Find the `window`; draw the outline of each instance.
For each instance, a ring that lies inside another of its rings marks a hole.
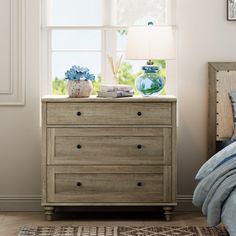
[[[128,26],[135,25],[147,25],[149,21],[162,25],[169,24],[169,22],[171,12],[170,7],[170,0],[42,0],[43,12],[42,16],[43,20],[43,51],[42,55],[43,77],[47,83],[42,86],[45,93],[62,94],[66,93],[64,78],[65,71],[69,69],[72,65],[78,65],[88,67],[97,78],[94,85],[95,87],[94,91],[98,90],[99,84],[101,80],[106,83],[113,83],[113,78],[112,71],[109,63],[108,56],[112,56],[113,60],[118,60],[122,55],[123,61],[119,73],[120,83],[132,84],[139,73],[141,67],[146,61],[127,61],[124,57],[124,52],[126,43]],[[165,66],[164,61],[161,65]]]

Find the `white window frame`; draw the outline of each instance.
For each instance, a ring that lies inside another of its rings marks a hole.
[[[51,43],[52,41],[52,30],[100,30],[102,35],[101,42],[101,63],[102,83],[113,83],[113,75],[107,57],[108,55],[116,59],[117,52],[123,52],[116,49],[116,34],[117,30],[122,29],[128,29],[128,25],[119,26],[115,26],[113,24],[116,12],[115,0],[103,0],[102,17],[102,26],[69,26],[55,26],[50,24],[50,6],[47,5],[52,1],[46,0],[41,0],[41,15],[42,29],[41,52],[41,95],[52,94],[52,54],[53,52]],[[166,25],[172,25],[175,21],[175,0],[167,0],[167,7],[166,12],[167,16]],[[174,78],[176,69],[175,63],[167,63],[167,74],[171,73]],[[177,85],[172,85],[169,90],[169,86],[167,86],[167,93],[170,89],[171,93],[177,95]],[[84,51],[88,52],[89,50],[75,50],[78,51]],[[97,50],[90,50],[93,51],[99,51]]]

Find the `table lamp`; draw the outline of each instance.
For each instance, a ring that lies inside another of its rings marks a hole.
[[[143,95],[143,96],[158,95],[162,93],[165,87],[165,77],[161,76],[159,72],[161,67],[154,65],[153,59],[162,59],[166,60],[175,58],[175,52],[173,31],[172,27],[168,26],[155,26],[151,23],[149,23],[148,26],[136,26],[128,28],[128,36],[126,50],[126,58],[133,60],[147,60],[147,65],[143,66],[142,69],[145,72],[135,80],[135,86],[139,93]]]

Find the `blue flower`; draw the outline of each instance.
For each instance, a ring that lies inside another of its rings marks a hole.
[[[84,81],[91,80],[95,80],[95,76],[94,75],[89,73],[89,69],[87,68],[82,67],[74,65],[74,66],[71,67],[69,71],[68,69],[65,73],[65,79],[68,80],[86,80]]]

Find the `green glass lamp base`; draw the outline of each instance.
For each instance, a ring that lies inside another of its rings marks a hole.
[[[159,95],[165,93],[165,77],[162,77],[159,73],[159,67],[157,66],[152,65],[142,66],[144,73],[136,79],[135,84],[137,90],[140,94],[144,96],[148,96]]]

